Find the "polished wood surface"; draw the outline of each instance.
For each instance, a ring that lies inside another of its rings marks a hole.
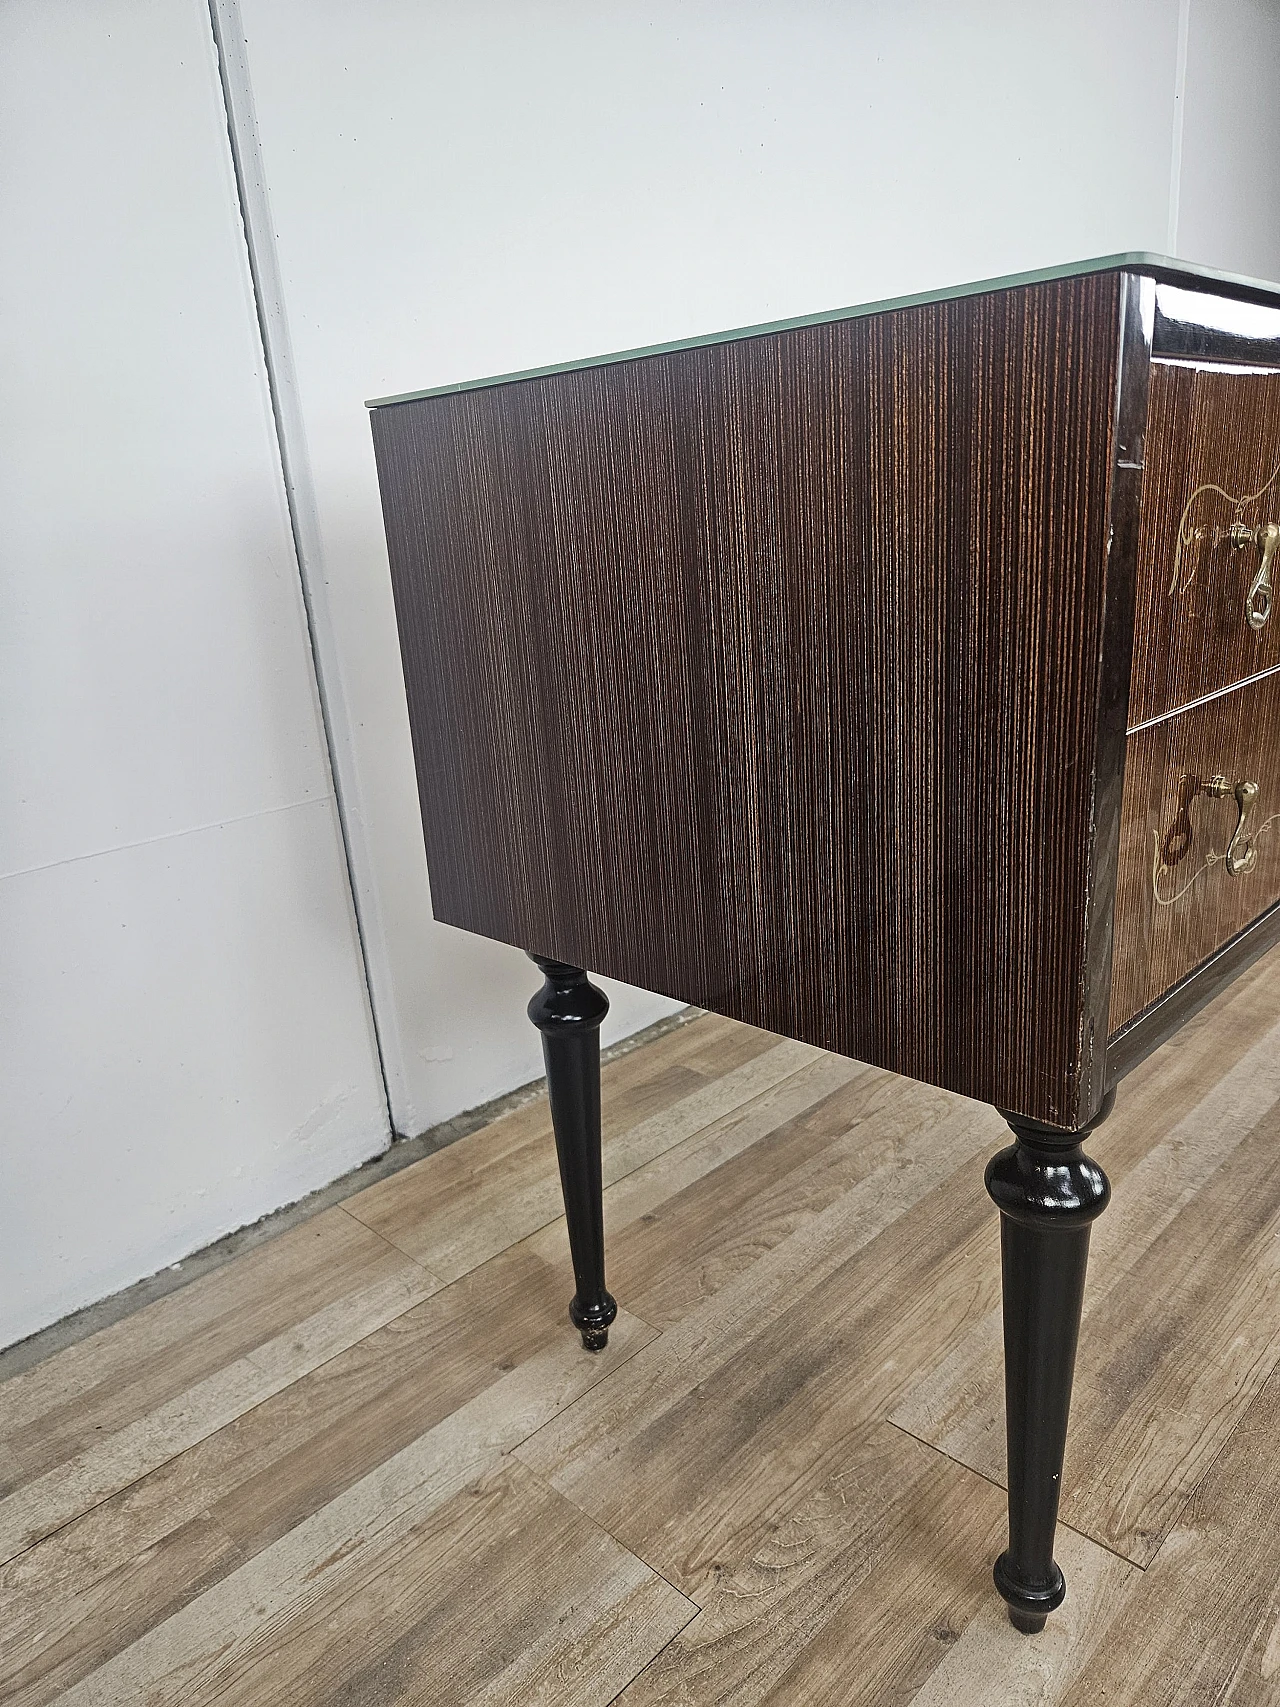
[[[1089,1143],[1116,1186],[1094,1241],[1057,1552],[1071,1591],[1041,1637],[1018,1638],[990,1588],[989,1564],[1005,1540],[996,1226],[981,1168],[1005,1129],[991,1110],[858,1063],[704,1016],[604,1068],[606,1216],[619,1313],[606,1353],[587,1355],[563,1320],[568,1259],[546,1100],[538,1100],[0,1386],[0,1456],[23,1512],[0,1568],[0,1699],[13,1706],[200,1707],[206,1703],[582,1707],[818,1706],[990,1707],[993,1701],[1160,1707],[1273,1699],[1280,1535],[1276,1506],[1280,1346],[1280,960],[1252,968],[1119,1087],[1116,1111]]]
[[[1280,519],[1280,370],[1157,360],[1152,365],[1139,542],[1130,725],[1142,723],[1280,663],[1280,612],[1257,632],[1245,620],[1245,594],[1261,560],[1255,546],[1234,547],[1227,536],[1233,521],[1254,525]],[[1280,590],[1280,556],[1275,579]]]
[[[1276,367],[1280,344],[1280,285],[1260,285],[1251,290],[1219,288],[1193,273],[1157,268],[1151,269],[1157,282],[1154,327],[1154,349],[1164,357]]]
[[[1116,947],[1113,968],[1111,1026],[1115,1032],[1154,1002],[1280,899],[1280,672],[1142,728],[1130,737],[1125,782],[1121,852],[1116,894]],[[1241,814],[1235,796],[1206,793],[1204,785],[1217,776],[1259,785],[1244,828],[1254,855],[1252,868],[1232,876],[1226,858]]]
[[[1066,1597],[1066,1580],[1053,1555],[1076,1353],[1092,1225],[1108,1206],[1112,1189],[1104,1171],[1083,1145],[1113,1111],[1114,1092],[1089,1128],[1066,1134],[1035,1122],[1009,1120],[1016,1142],[991,1158],[984,1173],[986,1187],[1001,1214],[1001,1239],[1009,1544],[996,1560],[993,1575],[1015,1627],[1024,1634],[1037,1634]]]
[[[1167,990],[1160,1000],[1115,1032],[1108,1042],[1107,1071],[1113,1085],[1171,1037],[1236,977],[1280,942],[1280,902],[1258,917],[1181,981]]]
[[[1111,489],[1136,484],[1136,446],[1116,456],[1122,276],[1106,272],[375,408],[373,417],[436,917],[1064,1126],[1089,1117],[1102,1096],[1109,914],[1108,769],[1098,765],[1106,695],[1118,700],[1121,740],[1130,643],[1123,599],[1107,625]]]

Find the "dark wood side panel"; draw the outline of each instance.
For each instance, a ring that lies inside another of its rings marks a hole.
[[[436,917],[1052,1122],[1072,1125],[1080,1109],[1092,836],[1121,278],[1103,273],[385,407],[373,417]]]
[[[1134,672],[1129,721],[1136,725],[1280,663],[1280,613],[1257,632],[1249,626],[1245,611],[1245,596],[1262,558],[1257,546],[1234,547],[1228,536],[1232,522],[1257,523],[1280,519],[1280,346],[1273,346],[1274,370],[1162,361],[1153,363],[1139,550]]]
[[[1130,735],[1125,783],[1121,850],[1115,912],[1115,944],[1110,1021],[1113,1034],[1161,998],[1280,899],[1280,674],[1274,674],[1152,724]],[[1255,853],[1250,869],[1232,875],[1226,857],[1241,814],[1235,795],[1206,788],[1214,777],[1258,786],[1246,820],[1245,838]]]

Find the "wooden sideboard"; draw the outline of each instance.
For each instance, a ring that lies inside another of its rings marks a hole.
[[[1011,1540],[995,1574],[1018,1627],[1036,1631],[1066,1591],[1051,1552],[1090,1224],[1110,1191],[1081,1141],[1109,1109],[1115,1081],[1280,933],[1280,619],[1271,618],[1271,579],[1280,576],[1280,290],[1141,254],[379,401],[372,414],[435,914],[442,921],[525,948],[545,971],[529,1012],[542,1031],[577,1282],[571,1313],[589,1347],[603,1345],[615,1307],[605,1287],[599,1153],[598,1028],[607,1006],[584,967],[996,1104],[1016,1138],[988,1167],[988,1188],[1002,1211]]]

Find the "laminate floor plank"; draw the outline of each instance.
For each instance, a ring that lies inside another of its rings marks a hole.
[[[822,1054],[779,1083],[606,1187],[604,1198],[610,1284],[648,1321],[637,1300],[643,1294],[660,1327],[689,1288],[714,1288],[714,1281],[699,1262],[699,1249],[720,1258],[723,1229],[739,1225],[741,1204],[719,1196],[732,1191],[755,1197],[764,1187],[764,1173],[799,1162],[801,1147],[820,1152],[845,1137],[866,1108],[886,1099],[887,1075],[840,1057]],[[564,1273],[571,1258],[564,1215],[526,1239],[524,1246]],[[664,1299],[656,1280],[671,1247],[672,1214],[682,1215],[681,1239],[701,1240],[676,1257],[673,1296]],[[864,1172],[875,1166],[870,1145],[859,1148]],[[797,1221],[812,1209],[797,1200]],[[752,1158],[741,1167],[731,1166],[749,1150]],[[703,1208],[709,1191],[713,1200],[708,1214]]]
[[[899,1702],[936,1707],[1008,1707],[1017,1701],[1055,1701],[1140,1572],[1079,1536],[1064,1536],[1063,1562],[1071,1572],[1073,1603],[1043,1640],[1028,1645],[991,1606],[990,1560],[1003,1541],[1004,1502],[998,1489],[889,1425],[873,1422],[845,1440],[838,1467],[773,1520],[765,1536],[722,1561],[696,1597],[699,1613],[624,1694],[618,1707],[808,1707]]]
[[[1241,1140],[1230,1157],[1091,1313],[1077,1362],[1082,1378],[1065,1479],[1064,1515],[1073,1525],[1140,1564],[1147,1564],[1249,1403],[1280,1360],[1280,1107],[1274,1107]]]
[[[91,1443],[97,1434],[128,1424],[367,1281],[370,1271],[411,1273],[402,1255],[379,1246],[340,1206],[325,1211],[0,1384],[0,1441],[32,1477]]]
[[[695,1597],[726,1548],[762,1533],[799,1486],[829,1476],[844,1440],[859,1423],[884,1416],[913,1370],[986,1308],[998,1279],[978,1270],[968,1251],[991,1211],[974,1193],[960,1207],[948,1176],[987,1153],[998,1118],[985,1108],[915,1086],[910,1146],[799,1226],[658,1338],[605,1385],[529,1439],[516,1454],[684,1592]]]
[[[1093,1707],[1124,1703],[1126,1707],[1273,1707],[1280,1698],[1280,1374],[1273,1374],[1251,1403],[1142,1576],[1129,1603],[1064,1696],[1064,1707]]]
[[[918,1168],[925,1155],[920,1141],[936,1127],[958,1122],[966,1131],[975,1106],[928,1091],[923,1097],[902,1097],[900,1080],[868,1068],[851,1077],[830,1070],[839,1057],[825,1057],[778,1090],[772,1127],[746,1155],[726,1159],[718,1167],[674,1191],[643,1219],[618,1228],[612,1220],[613,1272],[630,1308],[657,1328],[672,1327],[866,1181]],[[825,1090],[834,1077],[836,1087],[785,1119],[784,1093],[797,1090],[803,1076],[814,1089]],[[970,1166],[971,1183],[980,1185],[981,1169]],[[681,1175],[673,1168],[668,1183],[678,1185]]]
[[[518,1240],[557,1220],[562,1212],[556,1151],[545,1098],[536,1100],[347,1200],[347,1211],[439,1276],[452,1280]],[[606,1183],[616,1180],[766,1091],[821,1055],[820,1051],[706,1015],[655,1041],[653,1063],[637,1062],[634,1052],[609,1064],[602,1075],[604,1118],[603,1172]]]
[[[243,1550],[207,1513],[198,1512],[186,1521],[164,1522],[154,1543],[132,1552],[113,1567],[88,1563],[64,1543],[66,1529],[10,1562],[0,1575],[0,1607],[4,1622],[4,1638],[0,1645],[0,1698],[7,1707],[37,1707],[57,1699],[66,1690],[245,1561]]]
[[[17,1459],[6,1446],[0,1443],[0,1498],[11,1491],[25,1479],[25,1472]]]
[[[248,1411],[435,1292],[444,1284],[336,1208],[191,1284],[0,1386],[0,1400],[11,1404],[10,1449],[21,1458],[27,1475],[0,1500],[0,1562],[14,1555]],[[62,1408],[53,1400],[63,1359],[74,1398]]]
[[[910,1699],[911,1707],[1056,1707],[1095,1654],[1106,1652],[1114,1626],[1134,1613],[1143,1580],[1142,1571],[1064,1525],[1058,1528],[1054,1553],[1068,1581],[1068,1596],[1041,1634],[1031,1639],[1013,1629],[1003,1601],[989,1590],[923,1686]],[[1003,1530],[997,1530],[997,1547],[1004,1546]]]
[[[477,1678],[491,1693],[505,1669],[519,1668],[524,1650],[522,1595],[534,1595],[533,1627],[542,1629],[551,1594],[555,1617],[576,1615],[565,1632],[565,1650],[587,1641],[594,1617],[583,1620],[594,1592],[605,1629],[616,1629],[621,1599],[638,1591],[637,1624],[655,1639],[640,1665],[692,1615],[682,1597],[509,1460],[510,1447],[636,1353],[651,1331],[620,1312],[607,1350],[593,1358],[565,1338],[501,1377],[353,1485],[57,1697],[69,1707],[112,1704],[202,1704],[425,1700],[419,1667],[434,1666],[433,1701],[466,1703]],[[500,1618],[487,1612],[485,1582],[513,1559],[520,1560],[520,1589],[508,1577]],[[599,1653],[589,1663],[606,1680],[601,1705],[629,1679],[609,1674],[610,1655]]]
[[[575,1343],[565,1329],[565,1278],[519,1249],[501,1256],[396,1319],[0,1569],[0,1606],[5,1610],[8,1639],[0,1648],[0,1700],[34,1704],[109,1657],[213,1580],[271,1544],[382,1463],[530,1358]],[[579,1352],[586,1376],[596,1367],[588,1354]]]

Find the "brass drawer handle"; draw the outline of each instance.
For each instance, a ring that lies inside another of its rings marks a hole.
[[[1271,614],[1273,593],[1271,574],[1272,562],[1280,542],[1280,523],[1272,521],[1252,527],[1242,522],[1235,522],[1229,531],[1228,536],[1234,548],[1241,548],[1250,544],[1256,545],[1261,551],[1261,564],[1246,594],[1245,603],[1246,618],[1251,628],[1259,632],[1267,623]]]
[[[1190,891],[1199,877],[1215,865],[1222,865],[1230,878],[1249,874],[1257,862],[1257,841],[1280,817],[1276,813],[1259,825],[1253,823],[1253,813],[1261,790],[1258,782],[1251,780],[1234,781],[1220,774],[1207,779],[1185,775],[1180,788],[1177,812],[1163,839],[1156,830],[1152,880],[1154,899],[1159,906],[1172,906]],[[1212,798],[1234,797],[1237,807],[1236,823],[1225,854],[1209,848],[1191,875],[1170,891],[1168,880],[1174,870],[1189,854],[1195,837],[1189,812],[1193,801],[1201,795]]]
[[[1248,873],[1256,863],[1257,850],[1247,833],[1248,820],[1256,803],[1259,792],[1259,782],[1246,780],[1233,783],[1223,776],[1212,777],[1204,787],[1204,793],[1218,799],[1234,793],[1238,809],[1237,823],[1223,860],[1227,873],[1232,877]],[[1268,615],[1271,595],[1268,588]]]

